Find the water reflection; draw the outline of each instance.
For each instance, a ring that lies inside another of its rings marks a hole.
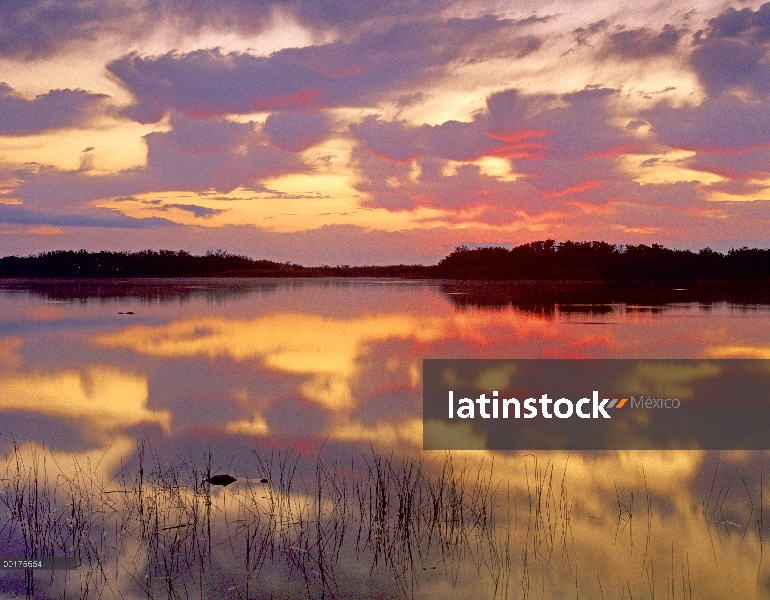
[[[167,432],[172,415],[166,410],[152,410],[147,407],[148,397],[146,378],[122,372],[114,368],[95,366],[80,371],[72,370],[62,370],[52,373],[0,374],[0,410],[8,416],[4,421],[4,429],[16,436],[24,436],[24,431],[18,422],[13,426],[13,419],[21,417],[36,418],[39,422],[33,431],[47,420],[53,424],[67,425],[69,430],[81,429],[80,438],[103,444],[109,440],[110,434],[117,430],[125,430],[139,424],[156,424]],[[71,444],[54,425],[49,433],[40,441],[66,448]]]
[[[202,502],[195,487],[206,468],[250,479],[265,474],[258,460],[293,448],[296,488],[271,490],[294,503],[310,502],[321,480],[331,503],[335,484],[345,487],[349,512],[335,522],[357,528],[364,517],[353,510],[370,481],[368,469],[383,456],[395,473],[385,504],[387,527],[398,526],[401,502],[413,491],[433,489],[441,480],[445,455],[421,452],[421,358],[625,358],[770,357],[770,323],[762,289],[650,290],[522,284],[360,281],[179,280],[65,284],[5,282],[0,297],[0,446],[31,464],[34,452],[24,442],[36,441],[37,459],[48,455],[71,482],[84,464],[99,465],[97,499],[122,477],[139,473],[136,439],[147,439],[160,473],[146,488]],[[489,472],[496,499],[485,501],[496,526],[468,534],[475,542],[445,556],[407,544],[420,558],[399,581],[371,546],[356,555],[356,534],[341,547],[334,586],[320,584],[318,565],[299,571],[296,562],[264,563],[263,582],[249,593],[278,597],[336,595],[340,597],[571,597],[768,598],[768,570],[762,561],[765,485],[761,453],[706,453],[702,452],[512,453],[467,452],[455,456],[470,494],[479,473]],[[256,524],[248,518],[268,519],[268,494],[256,487],[236,485],[224,493],[214,492],[212,510],[233,515],[232,523],[215,519],[220,543]],[[242,552],[234,546],[209,563],[219,582],[177,587],[179,597],[210,597],[218,589],[245,594],[245,576],[227,574],[227,557]],[[138,534],[119,551],[132,559],[132,576],[119,568],[110,585],[128,597],[148,593],[131,577],[148,573],[147,540]],[[408,464],[417,465],[425,487],[400,487]],[[182,533],[181,513],[167,513],[163,540]],[[127,498],[114,503],[119,525],[139,526],[125,516]],[[332,505],[304,517],[304,527],[334,514]],[[161,475],[174,471],[196,472],[183,481]],[[397,533],[371,530],[371,544]],[[365,511],[379,499],[375,483]],[[162,586],[151,592],[156,597],[170,596]],[[270,481],[282,481],[276,465]],[[328,471],[318,471],[319,452]],[[302,544],[289,553],[298,561]],[[104,586],[102,597],[117,597]],[[447,496],[438,505],[452,506]]]
[[[457,306],[492,307],[512,306],[522,311],[551,315],[558,311],[604,314],[613,310],[612,305],[625,305],[637,310],[641,308],[663,310],[673,305],[698,304],[705,309],[717,303],[728,303],[736,307],[750,307],[767,306],[770,302],[770,289],[763,283],[729,282],[691,282],[686,287],[664,282],[642,282],[638,283],[618,282],[501,281],[446,281],[441,283],[441,289]]]

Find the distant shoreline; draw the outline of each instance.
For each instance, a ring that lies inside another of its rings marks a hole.
[[[297,264],[254,259],[220,250],[200,255],[171,250],[131,252],[56,251],[26,257],[10,256],[0,258],[0,279],[84,280],[91,279],[245,278],[315,279],[322,278],[380,278],[422,280],[548,281],[557,282],[579,281],[600,283],[663,282],[770,282],[770,250],[743,248],[731,250],[724,254],[706,248],[698,252],[669,249],[659,245],[612,245],[605,242],[558,242],[547,240],[522,245],[509,249],[498,247],[459,247],[435,265],[351,266],[347,265],[307,267]]]

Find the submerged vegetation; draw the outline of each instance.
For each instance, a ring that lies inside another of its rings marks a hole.
[[[500,247],[458,248],[435,265],[351,266],[347,265],[311,267],[265,260],[257,260],[219,250],[196,256],[184,251],[169,250],[132,252],[55,251],[25,257],[11,256],[0,258],[0,278],[74,278],[261,277],[379,277],[489,280],[674,281],[770,281],[770,249],[733,249],[724,254],[706,248],[699,251],[669,249],[659,245],[613,245],[602,241],[582,242],[546,240],[520,245],[510,249]]]

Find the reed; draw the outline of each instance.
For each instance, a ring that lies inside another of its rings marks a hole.
[[[213,453],[180,459],[161,456],[147,441],[139,442],[134,460],[109,477],[99,463],[59,464],[49,452],[35,446],[15,446],[0,459],[0,501],[5,515],[0,518],[0,543],[4,553],[38,557],[75,556],[82,566],[76,571],[11,573],[4,585],[18,575],[18,592],[29,598],[114,598],[135,597],[179,599],[232,598],[349,598],[362,577],[383,595],[417,599],[442,579],[460,587],[472,578],[489,598],[548,598],[571,587],[575,597],[695,598],[689,552],[673,539],[667,541],[665,556],[652,550],[661,544],[653,524],[655,498],[642,469],[643,490],[616,488],[614,509],[609,502],[606,510],[617,526],[613,545],[627,544],[633,556],[633,517],[646,511],[641,576],[622,579],[587,569],[574,556],[574,522],[578,500],[568,487],[568,455],[563,464],[529,455],[524,457],[522,483],[499,471],[493,461],[469,461],[450,454],[406,458],[369,451],[346,462],[327,461],[322,451],[311,461],[291,450],[254,453],[250,475],[225,488],[207,485],[214,462]],[[702,512],[708,528],[717,528],[714,545],[743,543],[753,518],[761,535],[761,509],[745,476],[741,487],[719,479],[718,465]],[[734,523],[741,536],[724,533]]]
[[[399,459],[371,454],[359,465],[327,464],[319,455],[311,479],[300,473],[298,456],[292,451],[255,454],[255,468],[269,483],[246,482],[232,489],[214,489],[203,481],[211,475],[212,454],[205,455],[202,469],[191,457],[175,463],[161,457],[146,441],[138,445],[135,468],[123,468],[106,483],[97,468],[73,461],[74,469],[63,469],[36,446],[15,447],[1,459],[4,470],[0,499],[7,511],[0,527],[5,551],[35,557],[76,556],[82,565],[77,571],[49,574],[44,586],[35,579],[35,571],[24,572],[26,597],[39,597],[43,588],[87,598],[122,597],[116,586],[128,584],[148,598],[207,598],[223,586],[239,598],[251,598],[255,583],[268,567],[300,583],[307,597],[338,597],[342,592],[338,574],[340,564],[351,560],[368,562],[370,576],[382,569],[388,572],[402,594],[412,597],[419,587],[415,573],[441,566],[448,573],[457,572],[460,562],[470,555],[478,562],[484,542],[498,563],[499,549],[492,548],[494,519],[489,511],[494,502],[490,473],[471,476],[467,464],[458,468],[449,453],[435,478],[430,477],[422,460]]]

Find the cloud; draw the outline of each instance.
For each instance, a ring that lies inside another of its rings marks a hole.
[[[658,141],[672,148],[691,150],[698,154],[682,162],[691,169],[714,173],[729,178],[759,177],[770,172],[770,99],[748,102],[731,95],[721,95],[707,99],[697,106],[688,105],[674,106],[668,103],[662,103],[642,114],[649,122]]]
[[[765,146],[770,142],[770,102],[745,102],[733,96],[722,96],[707,100],[696,106],[688,105],[674,107],[667,103],[662,103],[642,114],[651,123],[656,136],[664,144],[677,148],[697,150],[707,153],[739,154],[748,150]]]
[[[632,132],[614,122],[613,104],[620,97],[617,90],[593,87],[576,92],[560,95],[538,94],[526,95],[515,89],[492,94],[487,100],[487,110],[476,114],[472,122],[449,121],[435,126],[386,121],[378,117],[369,117],[350,127],[351,134],[364,152],[354,154],[356,167],[361,175],[356,188],[368,194],[370,205],[395,210],[410,210],[425,207],[455,211],[485,209],[483,220],[516,222],[523,213],[531,215],[557,210],[570,210],[567,204],[577,201],[602,204],[614,197],[608,184],[629,179],[615,158],[624,154],[642,151],[645,146]],[[479,166],[468,164],[448,169],[447,161],[471,162],[485,157],[507,160],[519,177],[512,181],[485,174]]]
[[[507,217],[509,222],[518,220],[517,211],[540,212],[546,208],[541,195],[524,179],[513,182],[505,182],[480,172],[480,168],[473,164],[461,165],[453,174],[445,174],[443,161],[424,157],[416,160],[414,165],[419,174],[415,176],[413,165],[384,160],[369,153],[358,150],[353,153],[354,164],[361,176],[355,187],[368,195],[365,205],[395,211],[429,208],[459,212],[466,210],[477,210],[487,207],[508,208]]]
[[[608,36],[603,45],[603,54],[617,56],[624,59],[641,59],[654,57],[667,54],[673,51],[682,36],[682,30],[670,24],[666,24],[659,33],[646,28],[641,28],[619,31]]]
[[[0,223],[31,225],[44,225],[72,227],[122,228],[127,229],[154,229],[174,225],[171,221],[159,217],[139,218],[129,217],[118,212],[106,209],[93,209],[86,213],[64,213],[41,210],[31,210],[19,205],[0,204]]]
[[[4,83],[0,83],[0,135],[8,135],[15,136],[30,135],[50,130],[83,125],[104,109],[104,105],[107,95],[90,93],[83,90],[60,89],[36,96],[33,100],[27,100],[15,94],[13,88]]]
[[[608,230],[629,236],[665,231],[666,225],[686,236],[688,217],[698,237],[716,229],[711,222],[734,225],[750,210],[704,201],[713,192],[759,195],[756,180],[770,173],[770,70],[770,4],[744,10],[702,7],[711,18],[694,37],[687,33],[695,22],[665,9],[636,20],[651,4],[620,10],[572,11],[573,1],[543,29],[536,28],[549,17],[507,18],[444,0],[347,0],[243,2],[239,0],[155,0],[151,2],[14,0],[0,5],[0,56],[29,59],[55,53],[74,41],[116,42],[107,69],[133,98],[123,115],[142,123],[170,122],[171,130],[146,134],[147,165],[106,174],[92,169],[92,161],[103,161],[103,141],[79,137],[71,150],[81,169],[68,171],[29,163],[3,180],[2,196],[24,203],[1,208],[0,219],[9,226],[106,227],[137,240],[147,228],[170,222],[142,220],[92,208],[97,200],[135,195],[171,216],[186,210],[199,226],[222,210],[149,195],[172,191],[223,194],[241,187],[264,191],[269,179],[297,173],[343,173],[347,166],[366,207],[395,211],[424,209],[422,225],[447,231],[456,225],[521,232],[575,233]],[[87,125],[91,116],[103,114],[109,97],[80,90],[52,90],[33,99],[22,98],[6,85],[0,87],[0,134],[19,136]],[[697,181],[640,186],[630,169],[641,161],[645,178],[689,169],[720,174],[729,180],[712,186]],[[671,89],[650,64],[675,54],[683,60],[665,60],[668,69],[689,68],[672,94],[644,95],[638,89]],[[274,33],[279,45],[316,43],[259,56],[257,50],[191,49],[214,40],[242,49],[252,41],[264,49]],[[228,116],[267,112],[264,124],[235,122]],[[451,93],[455,119],[437,118],[445,93]],[[333,138],[326,164],[307,150]],[[706,94],[685,97],[694,73]],[[355,245],[374,239],[335,229],[363,254]],[[590,46],[559,60],[554,56],[575,43]],[[335,247],[334,235],[327,230],[313,238],[317,253],[321,239]],[[670,149],[690,149],[695,155],[675,163]],[[178,44],[183,51],[147,55],[149,38],[155,53]],[[626,63],[639,59],[640,84]],[[190,236],[197,227],[168,227],[163,233],[187,230]],[[590,80],[601,84],[563,93]],[[531,14],[523,4],[507,14]],[[288,42],[279,34],[302,31]],[[646,155],[633,162],[623,158],[634,153]]]
[[[410,162],[419,156],[428,156],[459,161],[468,161],[477,159],[494,149],[503,147],[505,144],[486,135],[477,123],[466,123],[455,121],[448,121],[439,125],[429,125],[415,126],[405,122],[390,122],[382,120],[376,116],[369,116],[361,122],[350,126],[350,131],[366,150],[380,157],[397,162]]]
[[[368,106],[381,98],[412,91],[409,86],[423,87],[455,61],[466,59],[480,60],[509,56],[521,57],[538,49],[540,40],[531,36],[516,36],[516,21],[487,16],[476,18],[404,22],[351,39],[309,47],[284,49],[265,58],[237,52],[225,53],[217,49],[199,50],[185,54],[171,53],[160,56],[143,56],[133,53],[109,63],[107,67],[135,97],[135,103],[125,114],[142,123],[157,122],[171,110],[193,119],[232,114],[247,114],[257,111],[290,110],[301,108],[306,112],[331,107]]]
[[[369,116],[358,124],[351,124],[350,130],[354,138],[360,143],[361,147],[367,150],[373,154],[390,161],[402,163],[409,163],[417,157],[423,149],[420,138],[420,129],[427,127],[419,128],[404,122],[386,122],[375,116]]]
[[[94,2],[90,0],[58,0],[51,2],[44,0],[9,0],[0,3],[0,56],[9,56],[32,58],[51,54],[66,45],[77,40],[92,40],[106,28],[110,28],[122,22],[124,33],[131,18],[136,12],[128,3],[109,0]]]
[[[609,28],[610,24],[608,20],[604,19],[577,28],[571,31],[576,43],[580,46],[583,45],[588,45],[590,40],[597,34],[602,32]]]
[[[192,204],[181,204],[175,203],[173,204],[169,204],[161,205],[157,207],[160,210],[177,209],[190,212],[197,218],[209,218],[212,216],[225,212],[227,209],[214,209]]]
[[[141,199],[131,196],[125,196],[112,199],[115,201],[122,202],[129,201],[150,206],[159,211],[167,211],[173,209],[183,210],[191,213],[197,218],[208,218],[226,212],[230,209],[222,209],[210,208],[194,204],[170,203],[166,203],[161,199]]]
[[[546,158],[571,160],[610,157],[632,150],[639,142],[628,132],[610,123],[612,112],[608,105],[618,94],[617,90],[605,88],[588,88],[580,91],[557,96],[545,94],[525,95],[514,89],[492,94],[487,100],[487,111],[477,114],[473,121],[468,123],[450,121],[434,126],[415,126],[402,122],[388,122],[375,117],[365,118],[361,123],[350,126],[351,132],[364,148],[381,157],[399,162],[408,162],[419,156],[431,156],[450,160],[471,161],[487,155],[518,160],[538,161]]]
[[[211,119],[197,122],[175,117],[172,121],[173,130],[169,132],[155,132],[145,136],[148,148],[147,166],[139,178],[149,178],[148,184],[153,191],[158,189],[200,191],[211,188],[224,194],[240,187],[258,183],[261,179],[288,173],[306,171],[307,167],[292,153],[269,146],[253,123],[235,123],[222,119]]]
[[[692,151],[694,155],[679,161],[679,165],[697,171],[712,173],[741,184],[723,183],[718,189],[751,192],[746,180],[767,177],[770,172],[770,82],[770,2],[756,9],[746,8],[739,10],[728,8],[707,22],[707,26],[695,34],[689,62],[703,87],[705,96],[700,104],[661,102],[637,115],[649,123],[657,141],[667,147]],[[654,162],[645,161],[644,166],[654,166]]]
[[[325,114],[293,112],[274,112],[268,116],[262,129],[267,135],[270,142],[277,147],[294,152],[301,152],[321,142],[331,133],[329,120]]]
[[[770,92],[770,65],[767,60],[770,47],[770,3],[765,3],[755,11],[749,8],[738,10],[731,7],[716,17],[708,20],[708,27],[696,33],[694,37],[695,47],[691,55],[691,63],[707,93],[713,96],[729,90],[744,90],[760,97],[766,97]]]
[[[317,2],[308,2],[301,0],[287,0],[278,4],[283,8],[287,8],[300,19],[303,23],[311,26],[319,24],[333,27],[348,26],[384,17],[404,17],[412,19],[417,15],[426,13],[435,14],[455,3],[450,0],[430,0],[426,2],[419,0],[324,0]]]
[[[613,123],[614,112],[612,104],[620,95],[618,90],[604,87],[591,86],[582,90],[558,96],[546,95],[526,96],[513,89],[493,95],[488,100],[488,116],[485,121],[491,134],[506,139],[512,139],[530,132],[547,133],[542,139],[548,146],[546,154],[549,158],[572,160],[612,157],[638,149],[640,142],[627,131]]]
[[[591,87],[567,94],[526,94],[514,89],[492,94],[487,100],[487,110],[477,112],[471,122],[448,121],[439,125],[417,125],[370,116],[349,128],[356,145],[352,165],[359,175],[355,187],[366,195],[365,205],[397,211],[427,208],[444,211],[437,221],[519,227],[539,222],[553,233],[558,225],[573,226],[572,232],[586,231],[598,223],[629,233],[654,232],[661,235],[668,223],[684,236],[688,218],[704,231],[714,231],[718,219],[736,219],[747,210],[707,201],[709,194],[729,187],[712,188],[699,182],[639,185],[618,158],[633,153],[663,154],[665,148],[692,149],[697,155],[680,162],[678,166],[739,179],[767,176],[770,159],[770,113],[764,103],[749,103],[727,96],[709,100],[698,106],[661,104],[640,114],[637,123],[651,124],[653,135],[637,136],[637,127],[623,126],[629,120],[616,118],[624,109],[622,93],[610,88]],[[483,167],[485,158],[506,159],[515,177],[490,174]],[[668,160],[653,157],[642,164],[651,169]],[[744,186],[728,188],[756,194],[757,188]]]
[[[467,222],[461,227],[439,222],[430,226],[394,232],[350,225],[330,225],[307,231],[288,233],[268,232],[249,225],[231,225],[213,228],[177,226],[164,228],[160,238],[157,231],[146,229],[90,229],[67,228],[60,236],[22,235],[0,235],[0,255],[33,253],[64,248],[85,248],[89,250],[140,250],[150,248],[182,248],[198,254],[217,247],[259,258],[310,265],[331,264],[394,264],[435,263],[461,244],[518,244],[552,237],[556,239],[602,239],[614,243],[660,243],[682,247],[699,247],[707,245],[725,251],[732,247],[767,245],[767,229],[770,224],[770,202],[703,202],[703,211],[688,205],[675,206],[674,202],[688,194],[696,199],[701,197],[696,185],[675,185],[671,186],[639,186],[638,201],[612,204],[600,214],[586,213],[576,208],[561,212],[553,219],[547,214],[535,220],[524,219],[517,222],[517,227],[479,226]],[[653,203],[645,200],[652,193],[667,197]]]
[[[146,166],[130,169],[107,175],[91,175],[81,172],[43,168],[37,172],[19,171],[16,175],[23,180],[15,192],[15,196],[28,204],[43,208],[79,206],[99,199],[167,191],[198,191],[215,190],[221,193],[227,193],[239,187],[260,187],[261,179],[289,173],[304,172],[309,169],[295,154],[268,145],[265,137],[254,123],[236,123],[220,118],[192,121],[175,115],[171,120],[173,130],[166,132],[154,132],[144,136],[148,149]]]
[[[709,191],[722,192],[732,195],[752,195],[757,194],[767,189],[765,185],[751,183],[738,179],[717,182],[709,185]],[[770,199],[770,194],[766,194]]]
[[[414,20],[415,16],[439,14],[442,10],[454,4],[453,0],[323,0],[311,2],[303,0],[268,0],[257,2],[244,2],[240,0],[154,0],[150,2],[127,2],[123,0],[55,0],[6,0],[0,3],[0,56],[32,58],[50,55],[78,42],[91,41],[106,33],[135,42],[162,29],[185,35],[217,31],[233,33],[249,37],[259,35],[274,25],[277,13],[316,33],[332,30],[349,37],[363,24],[381,19]]]
[[[770,174],[770,149],[761,149],[743,154],[732,155],[728,153],[724,155],[703,153],[699,153],[694,156],[680,161],[683,165],[691,169],[715,174],[728,179],[737,180],[764,179]]]

